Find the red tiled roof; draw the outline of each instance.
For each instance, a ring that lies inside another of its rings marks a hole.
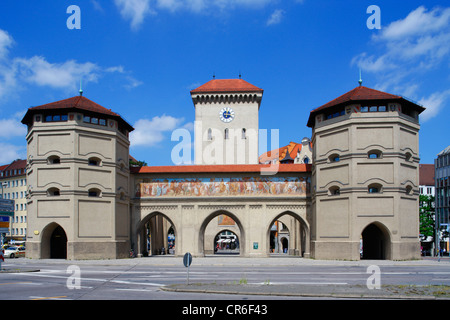
[[[377,90],[365,87],[366,86],[358,86],[350,91],[311,111],[307,125],[312,128],[314,121],[314,117],[318,112],[323,110],[341,105],[347,104],[353,102],[365,101],[396,100],[401,100],[405,105],[412,106],[420,111],[419,113],[426,109],[425,108],[415,103],[408,100],[401,96],[387,93]]]
[[[120,115],[111,111],[111,110],[104,107],[90,100],[83,96],[76,96],[70,98],[50,103],[35,107],[31,107],[30,110],[44,110],[59,109],[74,108],[92,112],[99,113],[116,117]]]
[[[161,173],[165,174],[170,173],[243,173],[250,173],[259,172],[270,169],[271,165],[250,164],[245,165],[197,165],[175,166],[155,166],[135,167],[131,167],[131,173]],[[279,164],[277,170],[279,172],[311,172],[311,164]]]
[[[419,185],[428,186],[434,186],[435,184],[434,175],[435,177],[435,168],[434,164],[419,164]]]
[[[24,170],[26,167],[27,162],[26,160],[16,159],[18,160],[14,160],[11,164],[2,166],[0,167],[0,171],[7,172],[8,174],[8,176],[4,175],[4,177],[9,177],[16,176],[25,175],[25,171]],[[21,170],[20,173],[20,175],[18,171],[16,171],[16,174],[14,174],[14,170]]]
[[[327,103],[319,107],[312,111],[313,112],[334,106],[350,101],[375,100],[385,100],[400,99],[403,97],[387,93],[373,89],[362,86],[359,86],[350,91]]]
[[[42,105],[29,108],[27,112],[22,121],[22,123],[27,124],[31,119],[31,115],[37,111],[49,111],[63,109],[74,109],[96,113],[106,115],[114,118],[118,118],[121,123],[125,124],[125,125],[129,131],[134,130],[120,115],[98,104],[83,96],[79,95],[66,99]]]
[[[223,92],[263,92],[263,89],[257,87],[253,85],[242,79],[213,79],[197,88],[191,91],[191,95],[193,93],[202,93]]]
[[[289,152],[290,158],[295,159],[297,155],[298,151],[302,150],[302,144],[301,144],[294,142],[290,142],[290,144],[281,148],[273,150],[266,152],[259,157],[259,161],[260,163],[264,163],[268,161],[270,161],[276,158],[280,161],[284,159],[286,157],[286,153]]]

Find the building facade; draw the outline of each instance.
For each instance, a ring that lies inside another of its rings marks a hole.
[[[170,239],[174,254],[180,256],[187,252],[197,256],[213,253],[218,240],[232,238],[239,241],[239,255],[249,257],[266,257],[276,246],[289,254],[320,259],[410,259],[419,257],[418,197],[419,193],[418,149],[419,115],[423,108],[403,98],[360,86],[311,112],[307,125],[312,128],[312,139],[303,139],[301,144],[289,145],[272,154],[277,156],[266,161],[258,160],[258,116],[263,90],[241,79],[213,80],[190,92],[196,113],[195,149],[196,165],[152,167],[128,167],[129,147],[128,133],[134,129],[117,114],[81,96],[68,99],[29,109],[22,122],[28,126],[28,148],[27,171],[28,184],[27,205],[28,210],[27,253],[32,258],[60,257],[69,259],[120,258],[128,256],[130,249],[141,256],[167,251]],[[278,242],[273,241],[273,224],[284,227],[277,228]]]
[[[449,240],[448,233],[450,230],[449,226],[450,214],[450,145],[437,155],[437,159],[435,159],[435,195],[436,229],[436,234],[440,236],[439,244],[439,248],[443,249],[444,252],[448,254],[449,250]]]
[[[27,187],[26,164],[26,160],[18,159],[7,165],[2,166],[0,170],[0,182],[2,186],[2,191],[1,198],[3,199],[14,200],[14,216],[10,218],[9,225],[9,233],[5,235],[4,239],[8,241],[25,241],[27,232]]]

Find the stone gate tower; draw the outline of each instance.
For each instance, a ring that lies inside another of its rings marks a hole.
[[[259,109],[263,94],[263,90],[241,79],[214,79],[191,91],[191,95],[195,108],[195,164],[258,164],[258,149]]]
[[[362,253],[362,258],[377,259],[419,259],[419,214],[418,210],[419,130],[419,115],[424,108],[402,97],[360,86],[312,111],[309,117],[308,126],[312,128],[313,161],[312,180],[312,195],[313,219],[311,234],[311,255],[317,259],[341,259],[358,260]]]
[[[21,123],[28,125],[27,142],[27,172],[28,186],[27,199],[28,217],[27,240],[27,256],[33,258],[57,258],[80,259],[115,258],[126,257],[130,249],[129,166],[129,144],[128,133],[134,129],[117,114],[80,95],[79,96],[35,107],[29,108]]]

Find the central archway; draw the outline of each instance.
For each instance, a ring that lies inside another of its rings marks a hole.
[[[198,244],[198,251],[203,257],[206,253],[206,247],[207,245],[205,239],[205,232],[208,225],[213,219],[221,215],[226,216],[230,218],[234,221],[238,228],[239,232],[238,236],[239,238],[239,244],[245,244],[245,233],[242,224],[236,215],[228,211],[222,210],[218,210],[208,215],[204,220],[199,229]],[[239,245],[239,255],[245,256],[245,245]]]

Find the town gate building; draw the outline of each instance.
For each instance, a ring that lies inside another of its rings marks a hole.
[[[171,252],[180,257],[187,251],[197,256],[213,253],[219,234],[232,233],[239,243],[237,253],[245,257],[265,257],[271,253],[273,224],[278,221],[289,228],[288,254],[319,259],[413,259],[419,257],[418,169],[419,165],[418,147],[419,115],[424,108],[404,98],[360,86],[324,105],[311,111],[307,125],[312,128],[312,139],[302,139],[303,147],[295,161],[286,150],[281,160],[259,163],[255,148],[258,144],[258,111],[261,105],[263,90],[241,79],[214,79],[190,92],[196,113],[195,150],[195,165],[151,167],[132,167],[129,162],[129,133],[134,129],[121,116],[81,95],[29,109],[21,122],[28,126],[27,141],[28,214],[27,253],[29,258],[110,259],[129,257],[130,250],[142,256]],[[175,243],[168,244],[168,235],[172,235]],[[312,154],[305,154],[312,146]],[[264,159],[271,159],[266,153]]]

